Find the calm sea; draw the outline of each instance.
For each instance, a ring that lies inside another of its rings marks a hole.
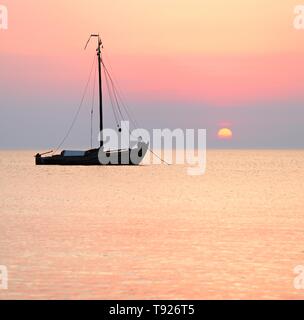
[[[304,290],[294,289],[294,268],[298,265],[304,265],[304,151],[207,151],[207,173],[202,176],[188,176],[184,165],[147,165],[135,167],[34,167],[33,152],[1,151],[0,156],[0,265],[8,266],[8,290],[0,290],[0,298],[61,299],[75,298],[92,299],[212,299],[220,298],[237,299],[304,298]]]

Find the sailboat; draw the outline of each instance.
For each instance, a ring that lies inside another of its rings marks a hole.
[[[101,165],[139,165],[142,161],[149,148],[149,143],[143,142],[141,137],[139,137],[137,145],[133,148],[113,150],[105,150],[104,146],[104,142],[102,134],[103,130],[103,103],[102,80],[102,68],[104,65],[101,57],[102,41],[99,34],[92,34],[89,39],[86,46],[92,37],[96,37],[98,41],[97,50],[98,66],[99,94],[99,128],[100,134],[99,143],[99,148],[95,148],[83,151],[75,150],[64,150],[59,154],[54,154],[50,156],[46,155],[52,152],[42,153],[37,153],[35,156],[35,161],[36,165],[62,165],[69,166],[74,165],[78,166]]]

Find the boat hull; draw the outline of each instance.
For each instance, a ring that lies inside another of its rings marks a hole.
[[[101,158],[99,153],[99,149],[94,149],[86,151],[84,155],[78,156],[65,156],[63,153],[58,155],[48,156],[42,156],[38,154],[35,157],[35,161],[36,165],[49,165],[72,166],[89,166],[112,165],[139,165],[142,161],[148,149],[148,144],[143,143],[140,148],[138,147],[132,149],[112,151],[102,151]]]

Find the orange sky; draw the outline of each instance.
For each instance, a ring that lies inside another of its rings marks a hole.
[[[304,52],[304,47],[301,34],[293,29],[292,23],[294,15],[293,10],[298,1],[290,0],[279,1],[273,0],[212,0],[155,0],[151,1],[133,0],[103,0],[75,0],[71,1],[47,0],[42,1],[32,0],[23,1],[13,0],[4,0],[9,9],[10,17],[9,31],[5,36],[1,34],[3,45],[2,50],[10,53],[13,49],[13,42],[18,39],[18,43],[22,46],[21,52],[33,53],[56,52],[65,52],[72,48],[78,48],[80,39],[86,38],[87,34],[94,30],[98,30],[102,33],[107,45],[113,52],[165,54],[232,53],[248,53],[252,54],[261,53]]]

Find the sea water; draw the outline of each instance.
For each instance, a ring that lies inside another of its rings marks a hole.
[[[206,174],[201,176],[188,176],[185,165],[144,165],[136,167],[86,167],[34,166],[34,151],[0,151],[0,265],[5,266],[8,272],[8,288],[0,290],[0,299],[220,299],[270,299],[275,298],[300,299],[304,297],[304,290],[295,287],[295,267],[304,264],[304,151],[240,150],[207,151],[207,165]]]

